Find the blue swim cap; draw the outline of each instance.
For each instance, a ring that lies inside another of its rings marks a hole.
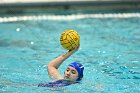
[[[68,65],[69,66],[70,66],[76,69],[78,73],[78,77],[76,81],[80,81],[82,79],[83,75],[84,66],[81,64],[77,62],[74,62]]]

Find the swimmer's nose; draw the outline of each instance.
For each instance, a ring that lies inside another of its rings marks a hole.
[[[70,71],[69,71],[65,74],[68,76],[70,76]]]

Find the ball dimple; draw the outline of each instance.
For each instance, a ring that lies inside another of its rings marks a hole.
[[[62,47],[68,50],[71,50],[78,46],[80,43],[80,37],[78,33],[74,30],[65,30],[61,35],[60,40],[60,44],[61,42]]]

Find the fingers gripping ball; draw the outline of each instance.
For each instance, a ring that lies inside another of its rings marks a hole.
[[[65,30],[61,35],[60,40],[60,44],[61,42],[62,47],[68,50],[71,50],[77,47],[80,43],[80,37],[78,33],[74,30]]]

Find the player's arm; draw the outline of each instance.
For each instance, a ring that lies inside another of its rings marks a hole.
[[[79,47],[76,48],[72,50],[67,52],[68,53],[63,54],[50,62],[47,67],[49,76],[54,80],[64,79],[63,78],[61,74],[60,74],[58,70],[57,70],[62,63],[69,57],[78,50]]]

